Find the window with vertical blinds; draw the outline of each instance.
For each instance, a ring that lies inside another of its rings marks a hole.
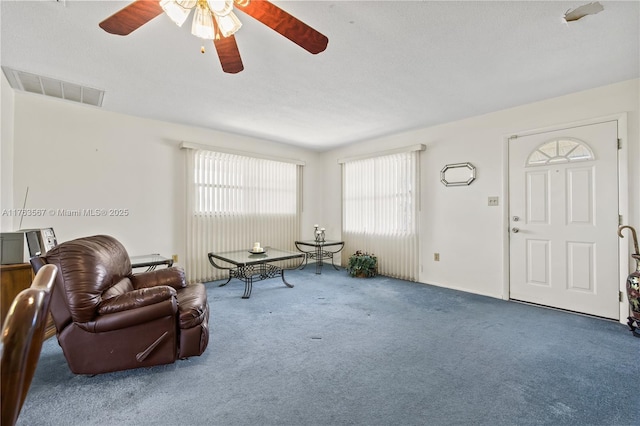
[[[187,196],[187,239],[186,268],[188,281],[210,281],[227,277],[226,271],[215,270],[208,261],[208,253],[251,248],[254,242],[260,242],[262,246],[269,246],[293,250],[299,227],[298,216],[298,183],[301,166],[296,164],[205,150],[189,149],[187,158],[188,181]]]
[[[414,281],[418,281],[418,242],[417,223],[418,201],[418,151],[410,151],[370,158],[343,162],[343,238],[345,242],[345,252],[352,255],[357,249],[376,254],[378,258],[378,269],[380,274]]]
[[[196,188],[195,201],[195,213],[203,215],[215,215],[220,216],[237,214],[242,215],[289,215],[296,214],[296,165],[260,159],[220,153],[203,151],[197,154],[194,179]]]

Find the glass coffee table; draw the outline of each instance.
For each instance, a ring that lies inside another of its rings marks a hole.
[[[219,286],[224,286],[230,282],[232,278],[237,278],[245,283],[245,290],[242,298],[249,298],[251,295],[253,282],[275,277],[279,276],[287,287],[293,288],[294,286],[286,281],[284,275],[286,268],[272,263],[293,259],[300,259],[300,264],[291,269],[295,269],[299,267],[305,259],[305,255],[301,253],[267,247],[264,247],[264,253],[255,254],[247,250],[239,250],[216,253],[210,252],[208,256],[210,262],[215,268],[223,270],[228,270],[229,276],[227,281]],[[234,265],[230,267],[222,266],[220,262]]]
[[[146,267],[147,271],[151,271],[155,270],[157,266],[164,265],[170,268],[173,264],[173,260],[171,258],[167,258],[158,254],[146,254],[148,255],[132,256],[130,258],[132,268],[139,268]]]

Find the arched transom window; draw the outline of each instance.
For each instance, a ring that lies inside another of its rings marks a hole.
[[[584,142],[580,140],[572,138],[559,138],[544,143],[536,148],[529,156],[527,160],[527,166],[539,166],[551,164],[565,163],[581,161],[587,161],[595,159],[593,152],[589,146]]]

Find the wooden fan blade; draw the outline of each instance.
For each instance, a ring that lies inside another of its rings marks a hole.
[[[231,35],[227,37],[220,37],[214,40],[214,44],[223,70],[226,73],[238,73],[244,69],[243,65],[237,45],[234,35]]]
[[[163,12],[158,0],[136,0],[100,23],[99,26],[106,31],[113,34],[126,36]]]
[[[314,29],[268,1],[264,0],[251,0],[248,4],[243,5],[236,2],[235,7],[271,28],[311,53],[316,54],[325,50],[328,43],[328,38]]]

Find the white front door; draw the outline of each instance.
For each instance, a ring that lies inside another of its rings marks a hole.
[[[617,120],[513,138],[509,141],[510,285],[510,298],[543,305],[614,319],[619,319],[618,286],[618,244],[617,235],[618,219]]]

